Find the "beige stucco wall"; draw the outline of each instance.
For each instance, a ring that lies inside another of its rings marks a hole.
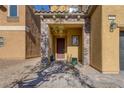
[[[12,18],[8,17],[8,6],[5,6],[7,10],[5,11],[0,10],[0,37],[3,37],[4,39],[4,46],[0,47],[0,59],[25,59],[25,6],[18,6],[19,12],[19,17],[17,18]]]
[[[102,18],[101,13],[102,7],[100,6],[98,6],[96,10],[94,12],[91,17],[91,33],[90,37],[91,35],[90,42],[91,45],[90,48],[91,46],[90,50],[90,54],[91,58],[90,61],[90,65],[97,69],[101,71],[102,69],[102,53],[101,40],[102,36],[101,38],[102,30],[101,32],[102,28],[101,23],[102,19],[101,21]]]
[[[118,25],[123,24],[124,24],[124,6],[102,6],[102,59],[103,63],[102,67],[103,69],[101,70],[105,73],[119,73],[119,62],[120,64],[119,59],[119,31],[120,33],[119,28],[117,28],[113,31],[115,32],[110,32],[109,25],[108,15],[116,15],[116,22]]]
[[[91,17],[91,65],[98,69],[104,73],[112,73],[114,74],[119,73],[120,70],[119,65],[119,34],[121,29],[124,28],[124,6],[98,6],[97,8]],[[115,21],[118,25],[118,27],[112,32],[110,32],[110,20],[108,20],[108,16],[111,15],[116,15],[116,19]],[[99,9],[99,13],[98,11]]]
[[[8,6],[5,6],[7,10],[5,11],[0,10],[0,37],[4,37],[5,40],[4,45],[5,46],[0,47],[0,59],[23,59],[31,57],[35,57],[40,56],[40,17],[33,14],[33,11],[30,6],[19,5],[17,6],[19,11],[18,12],[19,16],[17,17],[9,17],[8,14]]]
[[[40,49],[40,35],[41,37],[40,30],[40,25],[41,27],[40,22],[40,16],[36,15],[38,16],[34,15],[32,8],[28,6],[26,6],[26,28],[27,26],[26,33],[26,58],[34,57],[38,57],[42,54],[39,53],[41,52]]]
[[[67,57],[69,61],[72,57],[74,57],[78,58],[78,59],[82,64],[82,53],[83,55],[82,50],[82,45],[83,47],[82,43],[83,45],[82,38],[83,38],[82,35],[82,29],[78,28],[80,29],[69,29],[67,32]],[[79,37],[79,46],[73,46],[72,43],[72,36],[74,35],[78,35]]]
[[[25,40],[24,35],[25,37],[25,31],[0,31],[0,37],[4,37],[4,46],[2,47],[0,47],[0,59],[25,59]]]
[[[12,18],[8,17],[8,7],[6,4],[5,6],[7,10],[5,11],[1,11],[0,9],[0,26],[5,25],[3,26],[8,25],[6,26],[11,25],[25,25],[25,6],[23,5],[18,5],[19,13],[18,12],[19,16],[20,17],[16,18],[16,21],[14,17],[13,21]]]

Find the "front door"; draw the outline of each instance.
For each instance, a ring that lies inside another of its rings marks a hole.
[[[65,51],[65,39],[63,38],[57,38],[57,60],[64,60],[65,58],[65,53],[64,55]]]

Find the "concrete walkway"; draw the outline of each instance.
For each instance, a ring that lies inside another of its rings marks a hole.
[[[87,66],[83,66],[78,64],[76,67],[78,69],[79,69],[81,73],[87,76],[92,80],[95,87],[100,88],[116,88],[120,87],[124,88],[124,72],[120,72],[120,74],[103,74],[99,72],[93,68],[89,66],[85,65]]]
[[[0,60],[0,87],[11,87],[12,85],[26,76],[31,72],[32,72],[33,69],[41,62],[41,58],[31,58],[33,59],[19,60]]]
[[[124,74],[122,71],[120,74],[116,75],[111,75],[103,74],[101,73],[89,66],[84,66],[80,64],[78,64],[74,67],[70,65],[63,62],[64,63],[56,63],[45,68],[43,67],[40,69],[29,75],[30,76],[26,78],[22,81],[18,83],[17,83],[15,87],[26,88],[26,87],[45,88],[119,88],[124,87]]]
[[[121,74],[115,75],[111,75],[103,74],[99,72],[93,68],[89,66],[85,65],[77,64],[77,65],[73,67],[72,65],[64,63],[65,62],[56,63],[49,65],[45,65],[41,64],[41,59],[39,58],[35,58],[33,59],[24,60],[16,61],[4,60],[0,60],[0,81],[0,87],[6,87],[25,88],[117,88],[124,87],[124,72],[119,73]]]
[[[85,88],[94,87],[91,80],[89,80],[89,78],[83,75],[80,75],[80,74],[79,70],[72,66],[72,65],[64,63],[65,62],[57,62],[59,63],[55,63],[46,67],[40,67],[42,68],[29,75],[30,76],[21,81],[17,83],[16,88]]]

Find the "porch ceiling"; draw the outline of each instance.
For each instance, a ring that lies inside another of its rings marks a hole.
[[[83,27],[83,24],[49,24],[49,27],[52,28],[56,27],[63,26],[64,29],[72,29],[70,28],[74,29],[72,28],[78,29]]]
[[[65,36],[67,32],[67,31],[71,30],[70,31],[74,30],[81,31],[83,27],[83,25],[79,24],[51,24],[49,25],[51,33],[54,35],[61,36]]]

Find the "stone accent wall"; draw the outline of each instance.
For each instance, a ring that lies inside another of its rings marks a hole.
[[[48,40],[49,32],[49,28],[47,23],[44,22],[46,21],[41,21],[41,51],[42,57],[48,57],[49,44]]]
[[[89,65],[90,61],[90,32],[89,34],[90,30],[90,19],[89,18],[85,18],[85,25],[83,27],[83,36],[84,34],[83,38],[84,36],[83,41],[84,42],[83,46],[84,44],[83,49],[84,49],[83,52],[83,64],[85,65]]]

